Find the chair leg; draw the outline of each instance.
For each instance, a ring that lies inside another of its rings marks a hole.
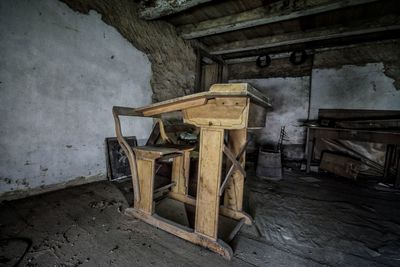
[[[171,182],[175,182],[175,186],[172,187],[171,192],[177,194],[187,195],[188,191],[189,168],[190,166],[190,151],[184,151],[183,155],[174,159],[172,167],[172,173]]]

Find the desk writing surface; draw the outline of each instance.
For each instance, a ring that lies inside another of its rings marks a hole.
[[[269,98],[265,96],[260,92],[247,83],[234,83],[230,84],[216,84],[212,86],[209,91],[193,94],[156,103],[143,107],[135,108],[135,116],[156,116],[163,113],[177,111],[192,107],[199,106],[206,104],[208,100],[217,98],[232,97],[245,97],[250,98],[251,101],[265,108],[270,108],[271,106]]]

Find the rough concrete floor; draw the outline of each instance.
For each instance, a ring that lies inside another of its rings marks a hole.
[[[282,181],[261,181],[255,178],[249,178],[247,186],[248,201],[247,205],[256,222],[254,227],[243,228],[231,244],[234,248],[235,256],[231,263],[205,249],[187,242],[138,220],[124,215],[123,211],[128,205],[127,199],[132,197],[129,188],[129,183],[116,185],[108,182],[99,182],[14,201],[0,203],[0,210],[0,266],[12,266],[24,252],[31,239],[32,243],[19,266],[195,266],[357,266],[400,266],[400,194],[395,192],[383,192],[339,178],[314,177],[288,173]]]

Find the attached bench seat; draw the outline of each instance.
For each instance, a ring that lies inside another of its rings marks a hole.
[[[189,152],[193,150],[195,148],[194,146],[186,145],[164,144],[160,145],[150,145],[134,147],[133,149],[135,153],[136,156],[143,159],[157,159],[162,158],[167,156],[171,158],[176,155],[177,156],[183,155],[185,152]]]

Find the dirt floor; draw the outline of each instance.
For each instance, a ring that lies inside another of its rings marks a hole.
[[[246,193],[247,197],[246,207],[255,220],[255,225],[251,227],[244,227],[232,242],[235,255],[232,261],[228,262],[221,257],[200,247],[187,242],[138,220],[124,215],[124,210],[131,201],[132,195],[129,182],[121,183],[99,182],[23,199],[0,203],[0,266],[12,266],[23,256],[20,266],[286,266],[400,266],[400,192],[378,190],[366,183],[358,183],[335,177],[309,176],[287,172],[281,181],[267,181],[248,177]],[[183,206],[172,209],[182,216],[185,210]],[[163,200],[158,207],[167,206],[169,200]],[[163,209],[164,214],[168,215],[171,210]]]

